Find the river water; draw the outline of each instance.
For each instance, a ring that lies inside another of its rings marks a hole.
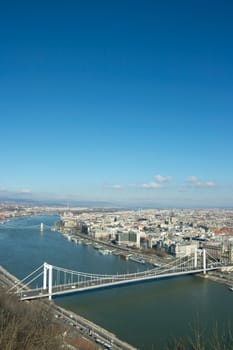
[[[164,349],[166,345],[175,338],[184,337],[191,333],[193,328],[197,324],[206,334],[215,326],[216,320],[220,329],[232,324],[233,320],[232,306],[233,296],[226,287],[203,278],[187,276],[124,287],[95,291],[84,294],[79,294],[57,298],[56,303],[85,317],[114,333],[120,338],[143,350]],[[130,261],[124,261],[120,257],[112,255],[102,255],[92,247],[81,244],[77,245],[63,237],[60,233],[50,230],[59,217],[52,216],[38,216],[15,219],[0,226],[0,264],[21,279],[45,262],[70,269],[96,273],[112,274],[117,273],[136,272],[149,267]],[[40,222],[44,222],[44,231],[40,232]]]

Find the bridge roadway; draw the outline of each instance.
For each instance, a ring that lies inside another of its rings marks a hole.
[[[72,283],[61,285],[53,286],[52,291],[52,296],[56,296],[68,294],[88,291],[100,289],[105,288],[111,288],[116,287],[122,285],[127,285],[146,282],[164,278],[169,278],[179,276],[195,274],[203,273],[203,268],[195,268],[197,269],[182,271],[178,271],[161,274],[155,274],[155,270],[149,270],[145,271],[145,275],[142,276],[128,279],[123,277],[120,279],[114,280],[114,276],[107,276],[98,280],[94,280],[80,282],[76,283]],[[21,291],[19,293],[21,300],[30,300],[44,298],[51,296],[47,288],[45,289],[39,288]],[[220,267],[214,266],[206,268],[206,272],[216,270]]]
[[[41,307],[49,306],[53,309],[55,317],[61,319],[62,322],[66,322],[70,328],[74,331],[76,328],[77,333],[90,340],[94,343],[98,343],[101,347],[106,349],[106,344],[109,345],[108,349],[117,350],[137,350],[136,348],[129,344],[116,337],[116,335],[112,333],[90,321],[84,318],[53,303],[49,302],[46,303],[41,301]],[[16,283],[24,288],[24,293],[28,293],[28,287],[22,284],[18,278],[10,273],[4,268],[0,264],[0,286],[5,289],[9,290],[9,288],[14,287]]]

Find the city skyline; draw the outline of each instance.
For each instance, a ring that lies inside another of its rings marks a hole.
[[[0,72],[1,157],[0,198],[37,200],[86,201],[102,201],[121,205],[171,207],[233,207],[233,165],[231,160],[233,145],[232,133],[233,89],[233,49],[231,43],[233,29],[231,16],[233,8],[232,3],[226,3],[190,0],[174,2],[128,1],[110,2],[106,1],[60,2],[42,1],[38,4],[25,1],[13,4],[9,2],[1,5],[0,18],[1,39]]]

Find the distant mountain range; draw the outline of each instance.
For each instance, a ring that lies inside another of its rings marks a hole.
[[[42,206],[56,206],[67,207],[65,206],[74,207],[90,207],[98,208],[96,207],[105,208],[118,208],[119,206],[110,202],[104,201],[90,201],[82,200],[84,201],[78,200],[61,200],[57,199],[45,200],[38,200],[26,198],[16,198],[0,197],[0,202],[13,203],[25,205]]]
[[[0,194],[0,202],[25,205],[36,206],[65,207],[77,207],[99,209],[97,208],[104,209],[130,210],[151,209],[166,209],[179,208],[181,209],[186,208],[188,209],[217,208],[216,206],[184,206],[160,205],[157,203],[118,203],[105,201],[87,200],[79,200],[57,199],[37,199],[18,197],[8,197]],[[232,209],[232,206],[218,206],[219,209]]]

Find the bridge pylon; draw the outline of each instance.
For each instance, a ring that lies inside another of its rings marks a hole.
[[[197,248],[195,248],[194,253],[194,268],[197,268]]]
[[[203,249],[203,274],[206,274],[206,251],[207,250]]]
[[[43,289],[46,290],[47,288],[47,278],[48,264],[45,262],[44,261],[43,268]]]
[[[53,271],[53,266],[45,262],[43,266],[44,267],[43,274],[43,289],[46,290],[48,286],[49,300],[53,299],[52,298],[52,283],[53,277],[52,279]]]

